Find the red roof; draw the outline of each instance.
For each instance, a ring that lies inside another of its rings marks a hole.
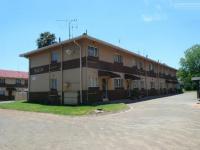
[[[0,68],[0,77],[7,78],[15,78],[24,79],[28,79],[28,73],[26,72],[19,71],[5,70],[1,70]]]

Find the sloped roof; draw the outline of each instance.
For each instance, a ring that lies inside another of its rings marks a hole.
[[[18,71],[8,70],[4,70],[0,69],[0,77],[5,78],[13,78],[24,79],[28,79],[28,73],[26,72]]]
[[[85,32],[84,34],[68,40],[63,41],[59,43],[57,43],[47,46],[34,50],[30,51],[26,53],[20,54],[20,57],[26,57],[26,58],[30,57],[30,55],[42,52],[51,49],[49,48],[54,48],[58,46],[60,46],[64,44],[70,43],[74,41],[76,41],[82,39],[86,39],[100,43],[111,47],[123,52],[136,56],[140,58],[142,58],[154,63],[159,64],[163,66],[167,67],[174,70],[178,70],[174,68],[167,65],[163,63],[161,63],[152,59],[143,56],[133,52],[125,49],[121,47],[117,46],[102,40],[96,38],[88,35]]]

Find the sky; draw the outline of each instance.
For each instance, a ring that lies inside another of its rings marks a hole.
[[[180,58],[184,56],[184,51],[186,50],[195,44],[200,44],[200,0],[27,0],[0,0],[0,69],[6,69],[28,71],[28,60],[24,58],[19,57],[19,54],[32,50],[37,49],[36,40],[41,32],[48,31],[55,34],[58,40],[59,36],[63,40],[68,39],[68,27],[66,23],[58,20],[66,20],[76,19],[78,20],[71,25],[73,26],[72,33],[73,37],[83,34],[86,30],[89,35],[97,38],[106,41],[144,56],[148,55],[149,58],[156,60],[178,69],[180,67],[179,62]]]

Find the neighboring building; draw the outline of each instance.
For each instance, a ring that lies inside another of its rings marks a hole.
[[[5,70],[0,70],[0,100],[11,100],[15,99],[15,94],[16,92],[20,92],[27,91],[28,85],[28,73],[26,72],[17,71]]]
[[[170,94],[172,93],[176,93],[176,88],[177,84],[176,73],[177,70],[166,65],[142,56],[106,42],[92,37],[85,34],[81,35],[81,36],[55,44],[25,53],[19,56],[25,57],[29,59],[29,101],[58,104],[66,104],[89,103],[100,101],[113,100],[146,96]]]

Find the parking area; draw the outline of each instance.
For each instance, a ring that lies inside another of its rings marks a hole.
[[[50,150],[48,149],[61,150],[109,150],[113,149],[118,150],[158,150],[162,149],[177,150],[199,150],[200,146],[200,107],[196,107],[196,93],[195,92],[155,99],[136,103],[128,104],[132,108],[127,111],[119,113],[97,116],[72,117],[38,113],[26,112],[11,110],[4,110],[0,109],[0,150],[20,150],[24,149],[33,150]]]

